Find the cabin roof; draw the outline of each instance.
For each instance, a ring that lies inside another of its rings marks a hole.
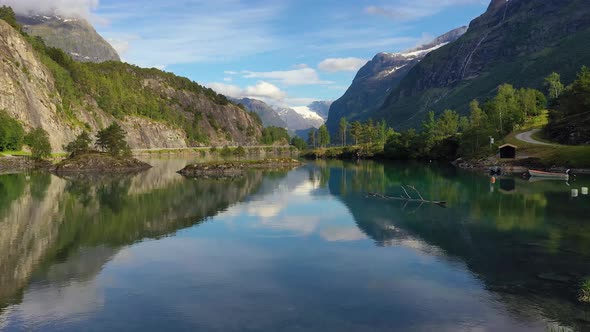
[[[506,147],[510,147],[516,149],[517,147],[517,146],[510,144],[505,144],[501,146],[499,146],[499,149],[502,149]]]

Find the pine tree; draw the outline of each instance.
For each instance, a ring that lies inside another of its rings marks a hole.
[[[118,123],[115,122],[108,127],[98,132],[96,144],[98,148],[114,156],[119,156],[125,154],[130,153],[129,147],[125,139],[126,133],[121,127]]]

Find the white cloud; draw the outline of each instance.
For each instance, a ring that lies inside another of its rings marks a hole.
[[[207,84],[208,87],[223,95],[235,98],[249,98],[258,99],[275,104],[283,102],[287,95],[286,93],[276,86],[270,83],[264,81],[260,81],[255,84],[257,85],[249,86],[243,89],[236,85],[215,82]]]
[[[305,68],[283,71],[258,72],[248,71],[242,72],[245,78],[255,78],[272,80],[288,86],[299,85],[333,84],[333,82],[321,80],[316,70],[312,68],[305,67]]]
[[[365,8],[365,13],[373,15],[382,16],[397,21],[408,21],[430,16],[434,15],[447,8],[458,5],[479,4],[483,1],[481,0],[415,0],[411,2],[399,0],[393,3],[389,2],[385,5],[372,5]]]
[[[329,58],[322,61],[318,66],[320,70],[328,72],[333,72],[350,71],[354,72],[358,71],[361,67],[367,63],[367,60],[359,58],[351,57],[346,58]]]
[[[7,5],[12,7],[16,13],[25,15],[34,14],[59,15],[69,17],[80,17],[88,19],[93,18],[92,12],[98,8],[99,0],[0,0],[0,5]]]
[[[245,90],[245,94],[250,97],[259,98],[268,98],[276,100],[282,100],[286,97],[286,93],[282,91],[276,86],[270,83],[264,81],[260,81],[254,86],[248,86]]]

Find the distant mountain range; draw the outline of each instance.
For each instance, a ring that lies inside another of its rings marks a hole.
[[[499,85],[506,83],[519,87],[543,88],[544,78],[552,72],[560,73],[564,83],[572,82],[582,65],[590,65],[590,1],[583,0],[493,0],[485,13],[471,22],[466,32],[461,28],[448,41],[430,49],[424,49],[428,54],[405,52],[406,56],[411,54],[423,58],[415,61],[397,63],[403,57],[381,53],[360,70],[346,94],[332,105],[328,121],[329,128],[334,132],[341,117],[353,120],[384,119],[396,129],[417,128],[430,110],[438,114],[448,108],[467,115],[469,102],[474,99],[483,102],[495,93]]]
[[[337,132],[340,118],[344,117],[351,122],[357,120],[363,121],[374,116],[375,112],[380,108],[390,92],[405,78],[409,71],[429,53],[456,40],[468,30],[466,26],[453,30],[437,38],[431,42],[402,53],[380,53],[359,70],[352,84],[343,96],[333,103],[329,111],[330,115],[326,123],[332,133]]]
[[[329,109],[332,102],[328,101],[316,101],[307,106],[290,108],[286,107],[273,107],[260,100],[248,98],[230,98],[234,103],[241,104],[249,111],[256,113],[261,119],[265,127],[274,126],[288,129],[293,134],[301,130],[307,130],[311,128],[318,128],[324,124],[328,116]]]
[[[112,46],[102,37],[97,32],[85,19],[79,18],[66,18],[54,15],[17,15],[17,21],[22,25],[25,32],[31,35],[41,37],[48,46],[59,48],[63,50],[78,61],[89,62],[120,61],[120,57]]]
[[[287,128],[287,124],[278,113],[278,112],[269,105],[259,100],[248,98],[228,98],[237,104],[241,104],[249,111],[256,113],[260,118],[262,122],[264,127],[273,126],[283,128]]]

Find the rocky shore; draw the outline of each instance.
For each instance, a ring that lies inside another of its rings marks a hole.
[[[295,159],[285,158],[271,158],[260,160],[236,161],[218,162],[205,163],[189,165],[177,172],[183,176],[192,177],[213,177],[218,178],[237,177],[243,175],[245,171],[254,169],[261,170],[290,169],[301,165],[301,162]]]
[[[99,153],[93,153],[91,154],[85,154],[66,159],[60,162],[55,166],[53,171],[58,174],[85,173],[122,173],[140,171],[148,169],[153,166],[132,157],[115,157],[107,154]]]

